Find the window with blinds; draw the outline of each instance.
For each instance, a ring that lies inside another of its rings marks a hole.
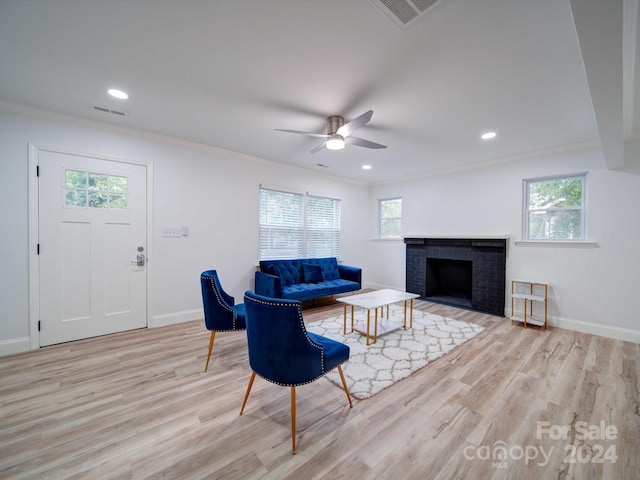
[[[340,249],[340,200],[333,199],[314,196],[307,196],[306,223],[305,237],[306,257],[328,257],[332,256],[339,257]]]
[[[339,257],[340,251],[340,200],[268,189],[260,187],[259,233],[260,260],[275,259],[323,257],[332,256]]]

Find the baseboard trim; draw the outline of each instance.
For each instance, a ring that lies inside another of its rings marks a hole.
[[[202,309],[196,309],[153,316],[148,325],[149,328],[154,328],[171,325],[197,320],[203,320],[204,316]]]
[[[0,341],[0,356],[15,354],[25,352],[31,350],[30,341],[30,337],[21,337],[12,339]]]
[[[547,320],[550,326],[604,337],[636,343],[640,344],[640,330],[635,330],[621,327],[599,324],[561,317],[554,317]]]
[[[148,323],[148,328],[154,328],[192,321],[197,320],[203,320],[204,317],[202,309],[196,309],[154,316]],[[8,355],[26,352],[32,350],[29,337],[18,337],[20,338],[9,339],[0,341],[0,356]]]
[[[640,330],[637,330],[614,326],[599,324],[561,317],[549,317],[548,322],[549,326],[584,333],[640,344]],[[377,289],[390,288],[404,291],[404,287],[400,287],[373,283],[368,283],[365,288]],[[510,307],[505,309],[505,318],[508,319],[510,315]]]

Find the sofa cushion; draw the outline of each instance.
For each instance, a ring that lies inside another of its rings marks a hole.
[[[276,275],[280,278],[282,286],[290,285],[299,283],[302,281],[301,260],[291,259],[289,260],[276,260],[262,261],[260,262],[261,270],[272,275]]]
[[[281,277],[280,272],[277,266],[273,264],[272,264],[270,265],[269,265],[265,272],[265,273],[276,276]]]
[[[342,293],[356,290],[360,288],[359,284],[355,282],[341,279],[336,280],[325,281],[313,284],[309,283],[294,284],[282,287],[282,297],[285,298],[299,300],[305,300]]]
[[[329,257],[327,258],[313,258],[305,259],[304,262],[319,266],[322,268],[322,272],[323,280],[336,280],[341,278],[340,275],[336,258],[334,257]]]
[[[307,283],[316,283],[324,281],[323,274],[321,266],[303,262],[302,267],[304,282]]]

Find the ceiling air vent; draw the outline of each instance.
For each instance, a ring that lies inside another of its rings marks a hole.
[[[369,0],[390,19],[392,20],[394,24],[403,30],[425,15],[434,8],[446,0]]]
[[[111,114],[117,116],[124,117],[128,116],[128,113],[126,112],[115,110],[109,108],[96,105],[91,106],[92,110],[93,110],[98,112]]]

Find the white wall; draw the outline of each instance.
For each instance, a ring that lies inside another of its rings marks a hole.
[[[550,311],[552,325],[640,342],[634,298],[640,284],[640,217],[636,211],[640,202],[640,176],[606,170],[599,149],[587,149],[373,187],[337,180],[319,173],[278,164],[240,154],[52,115],[48,117],[0,105],[0,217],[2,221],[2,247],[0,251],[0,355],[29,348],[28,203],[28,144],[97,155],[152,162],[154,171],[153,202],[153,262],[151,326],[202,317],[198,275],[203,270],[216,267],[227,290],[238,299],[253,286],[253,274],[258,258],[257,236],[258,185],[280,186],[342,199],[343,263],[363,267],[363,282],[368,286],[405,288],[405,247],[402,241],[375,241],[377,198],[403,197],[403,235],[510,235],[507,262],[507,280],[520,279],[550,282]],[[599,246],[593,249],[527,247],[514,245],[521,238],[522,182],[524,178],[589,171],[588,210],[588,238]],[[161,228],[186,226],[191,231],[187,238],[161,238]]]
[[[640,200],[640,176],[606,170],[599,148],[592,148],[543,156],[471,170],[428,177],[371,188],[369,204],[371,225],[375,225],[377,199],[403,196],[403,236],[431,235],[510,235],[507,257],[507,294],[512,279],[541,281],[550,284],[549,313],[552,325],[640,342],[640,330],[635,299],[640,285],[640,216],[637,211]],[[587,236],[589,241],[597,242],[597,248],[518,246],[514,242],[522,240],[522,181],[526,178],[588,172]],[[375,279],[392,287],[404,287],[404,264],[397,261],[404,258],[404,244],[400,242],[380,242],[370,241],[370,258],[394,258],[391,262],[383,261],[379,269],[370,263],[368,268]],[[506,296],[505,314],[510,314],[510,298]],[[372,226],[371,237],[376,232]]]
[[[202,310],[199,275],[204,269],[218,269],[224,289],[241,301],[245,290],[253,288],[253,276],[258,259],[258,230],[257,226],[259,183],[274,185],[342,199],[343,262],[350,265],[363,265],[367,258],[366,215],[361,214],[368,207],[368,189],[364,185],[340,181],[323,174],[278,164],[228,151],[181,142],[163,137],[141,134],[53,115],[0,106],[0,217],[2,221],[2,247],[0,251],[0,355],[28,349],[29,342],[28,207],[28,144],[94,155],[152,162],[154,177],[153,194],[152,271],[150,285],[152,289],[151,326],[202,318]],[[161,238],[161,228],[189,226],[189,236],[181,238]]]

